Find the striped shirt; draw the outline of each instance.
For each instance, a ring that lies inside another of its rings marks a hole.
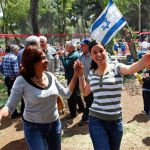
[[[89,115],[96,117],[103,120],[116,120],[122,117],[122,111],[120,102],[121,98],[121,93],[123,85],[123,78],[121,74],[119,72],[119,67],[123,64],[118,63],[116,64],[110,64],[109,72],[102,76],[94,74],[94,70],[91,70],[89,74],[88,79],[90,86],[91,90],[93,93],[94,100],[90,109],[90,111]]]

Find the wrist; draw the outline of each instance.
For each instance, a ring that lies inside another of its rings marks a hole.
[[[84,74],[81,76],[79,76],[79,79],[85,79]]]

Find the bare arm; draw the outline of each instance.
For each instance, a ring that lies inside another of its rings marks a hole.
[[[84,96],[85,96],[89,95],[91,91],[90,88],[89,84],[85,81],[85,79],[83,71],[83,66],[81,61],[77,60],[76,60],[74,64],[75,71],[77,75],[79,78],[79,85],[80,89]]]
[[[79,85],[81,92],[82,94],[83,92],[83,96],[86,96],[90,94],[91,90],[90,89],[90,85],[86,82],[84,77],[79,77]]]
[[[74,72],[74,74],[69,84],[69,88],[72,93],[74,89],[77,81],[77,77],[78,78],[76,74]]]
[[[137,62],[134,63],[130,65],[124,65],[120,67],[120,73],[124,75],[129,75],[139,71],[145,68],[150,68],[150,53],[145,54],[142,58],[142,59]]]

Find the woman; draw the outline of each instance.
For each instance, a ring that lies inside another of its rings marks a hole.
[[[64,88],[57,79],[52,73],[45,71],[47,70],[49,61],[47,59],[44,52],[36,45],[31,45],[26,47],[23,53],[22,60],[22,67],[20,72],[20,76],[16,80],[13,86],[11,94],[8,100],[5,105],[0,111],[0,121],[4,117],[6,117],[12,114],[16,106],[19,102],[23,95],[25,103],[25,109],[23,115],[23,123],[25,138],[27,143],[30,150],[61,150],[61,125],[58,112],[57,105],[57,96],[60,95],[69,97],[72,93],[78,76],[74,75],[68,87]]]
[[[83,73],[83,66],[80,61],[76,61],[74,66],[78,72],[80,88],[84,96],[88,95],[92,90],[93,94],[94,100],[90,109],[89,116],[89,130],[92,141],[93,142],[94,150],[119,150],[122,137],[123,133],[122,120],[122,111],[120,103],[121,97],[121,91],[123,84],[123,75],[131,74],[140,70],[145,67],[150,66],[150,54],[145,55],[141,60],[129,66],[119,63],[108,63],[106,57],[106,51],[104,47],[100,44],[94,42],[91,43],[91,48],[90,50],[92,59],[91,70],[88,76],[88,84],[85,80]]]

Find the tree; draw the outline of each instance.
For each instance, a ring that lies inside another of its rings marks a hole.
[[[38,13],[38,4],[39,0],[30,0],[30,7],[29,14],[32,27],[33,33],[34,34],[39,34],[40,33],[38,25],[38,21],[37,17]]]

